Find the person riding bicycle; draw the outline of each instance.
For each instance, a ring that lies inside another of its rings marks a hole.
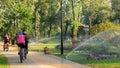
[[[20,49],[22,49],[23,55],[23,60],[24,58],[24,54],[25,42],[25,35],[24,35],[22,30],[20,30],[16,37],[17,41],[17,44],[19,49],[17,50],[19,50],[18,54],[20,54]]]
[[[3,46],[4,52],[6,47],[8,49],[9,38],[8,34],[5,34],[4,38],[3,36],[4,44]]]

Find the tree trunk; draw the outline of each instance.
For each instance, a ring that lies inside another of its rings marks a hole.
[[[43,36],[46,37],[46,31],[44,30]]]
[[[72,34],[71,37],[74,38],[74,25],[71,30]]]
[[[73,20],[75,20],[75,16],[74,5],[74,1],[72,0],[72,8]]]
[[[91,17],[89,17],[89,39],[91,36],[91,28],[90,30],[91,26]]]
[[[72,2],[72,11],[73,17],[73,21],[75,21],[75,17],[74,6],[74,2],[75,1],[71,0]],[[75,34],[74,36],[74,24],[71,30],[72,34],[72,38],[74,38]]]
[[[37,17],[38,19],[37,14],[39,6],[39,4],[40,0],[37,1],[39,2],[35,3],[35,7],[34,11],[35,9],[34,14],[35,15],[34,18],[35,16],[34,20],[34,24],[35,36],[35,41],[37,37]]]
[[[51,35],[52,25],[50,22],[50,25],[48,33],[48,37],[52,36]]]
[[[64,33],[65,39],[67,35],[68,23],[68,22],[66,22],[65,31],[65,35]]]
[[[34,14],[35,15],[34,22],[34,26],[35,34],[35,38],[36,40],[37,32],[37,26],[36,28],[37,24],[36,26],[37,22],[36,15],[36,10]]]

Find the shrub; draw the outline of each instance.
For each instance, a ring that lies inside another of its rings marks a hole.
[[[71,46],[65,45],[63,45],[63,49],[66,50],[72,49],[71,48]],[[55,48],[60,50],[61,49],[61,45],[59,44],[58,46],[57,44]]]
[[[100,32],[110,29],[119,29],[120,27],[118,24],[115,24],[109,21],[107,21],[102,23],[101,23],[91,27],[91,31],[90,31],[92,36],[93,35],[94,35]]]

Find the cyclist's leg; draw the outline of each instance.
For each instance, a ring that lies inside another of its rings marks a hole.
[[[5,47],[7,42],[5,41],[4,40],[3,51],[5,51]]]
[[[5,43],[3,46],[3,51],[5,51]]]
[[[22,52],[23,59],[25,59],[25,51],[24,50],[25,48],[24,44],[21,44]]]
[[[20,53],[21,45],[19,43],[18,46],[18,56]]]
[[[25,47],[24,50],[24,58],[27,59],[27,51]]]
[[[26,46],[27,46],[27,55],[28,53],[28,42]]]
[[[23,60],[25,59],[24,54],[24,48],[22,48],[22,52]]]
[[[9,44],[7,43],[6,43],[6,47],[5,47],[7,50],[7,52],[9,48]]]
[[[25,44],[25,49],[27,55],[28,53],[28,44]]]

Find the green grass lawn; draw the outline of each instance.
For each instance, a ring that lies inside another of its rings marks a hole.
[[[110,59],[100,60],[96,60],[86,61],[88,62],[84,64],[91,66],[95,68],[120,68],[120,58],[113,58],[115,59]]]
[[[86,65],[90,66],[94,68],[120,68],[120,58],[107,59],[99,60],[86,60],[86,56],[81,56],[78,55],[71,57],[74,58],[74,62],[75,62]],[[71,51],[73,50],[64,50],[64,55],[59,54],[62,52],[60,50],[56,49],[55,48],[56,45],[60,44],[60,40],[56,39],[58,40],[53,40],[55,39],[49,41],[48,39],[47,42],[38,44],[39,43],[32,45],[29,46],[29,50],[38,51],[42,51],[43,52],[44,47],[47,46],[50,50],[52,54],[60,57],[65,58],[67,54]],[[71,45],[70,41],[64,41],[64,45]],[[97,42],[98,44],[100,43],[98,42]]]
[[[0,68],[9,68],[8,59],[4,56],[0,54]]]
[[[92,60],[87,60],[85,55],[79,56],[81,55],[75,55],[70,57],[72,61],[73,60],[75,62],[82,64],[84,64],[90,66],[94,68],[120,68],[120,58],[112,58],[106,59],[96,60],[90,59]]]
[[[119,58],[115,59],[111,59],[99,60],[85,60],[85,57],[83,56],[76,56],[72,57],[76,59],[76,60],[80,60],[82,61],[74,61],[81,64],[84,64],[90,66],[94,68],[120,68],[120,58],[118,59]],[[50,47],[50,50],[52,53],[53,54],[60,57],[65,58],[65,56],[72,50],[64,50],[64,55],[62,55],[60,54],[60,50],[55,49],[55,46],[58,44],[52,44],[54,43],[50,44],[44,44],[30,45],[29,48],[30,50],[39,51],[43,51],[43,50],[46,45],[49,49]],[[80,59],[82,58],[83,60]]]
[[[90,66],[94,68],[120,68],[120,58],[107,59],[99,60],[86,60],[86,56],[74,55],[76,56],[71,57],[74,59],[74,63],[75,62],[86,65]],[[54,41],[49,41],[46,43],[45,44],[41,43],[37,43],[29,45],[29,50],[35,51],[39,51],[43,52],[45,46],[46,48],[46,46],[50,49],[51,53],[51,54],[64,58],[65,58],[68,53],[72,51],[73,50],[64,50],[64,55],[61,55],[60,53],[61,51],[57,49],[55,49],[55,46],[59,44],[59,42],[58,44],[59,40],[54,40],[56,41],[52,40]],[[7,58],[2,55],[0,55],[0,68],[9,68],[9,66],[7,62]],[[70,45],[71,44],[67,41],[64,41],[65,46],[66,45]]]
[[[35,45],[30,45],[29,48],[29,50],[36,51],[43,51],[44,50],[44,46],[45,48],[46,46],[51,49],[55,49],[53,48],[58,44],[33,44]]]

